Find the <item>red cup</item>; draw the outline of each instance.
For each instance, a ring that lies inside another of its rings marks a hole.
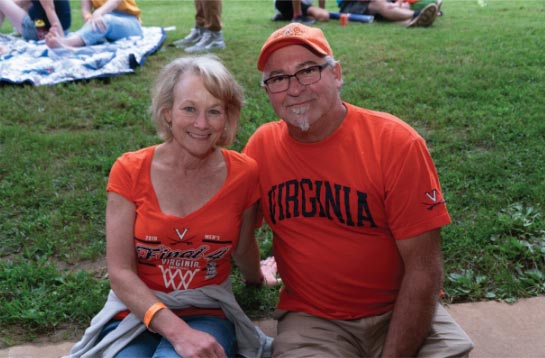
[[[348,14],[340,14],[340,17],[339,22],[340,26],[347,26],[348,24]]]

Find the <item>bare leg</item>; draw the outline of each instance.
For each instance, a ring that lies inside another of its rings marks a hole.
[[[314,6],[310,6],[307,10],[307,14],[312,17],[317,21],[321,22],[325,22],[329,20],[329,12],[326,10],[322,8]]]
[[[316,21],[314,17],[309,13],[308,12],[308,8],[305,16],[303,13],[302,5],[302,1],[300,0],[292,0],[291,5],[292,3],[292,22],[299,22],[307,25],[311,25],[312,24]],[[327,14],[327,19],[329,18],[329,14]]]
[[[398,5],[393,3],[389,3],[385,0],[374,0],[369,3],[369,11],[373,14],[379,14],[388,20],[396,22],[402,22],[404,23],[409,21],[413,18],[414,11],[406,8],[401,7]]]
[[[0,19],[0,27],[2,23],[5,16],[7,17],[19,33],[22,33],[22,25],[23,17],[28,13],[11,0],[0,0],[0,13],[2,13],[2,17]]]
[[[303,15],[302,14],[302,9],[301,0],[292,0],[293,15],[294,17]]]
[[[32,4],[30,0],[14,0],[17,5],[27,12]]]
[[[59,35],[53,32],[49,32],[45,37],[45,41],[46,45],[50,48],[76,48],[85,46],[85,44],[80,37],[76,35],[72,35],[66,38]]]

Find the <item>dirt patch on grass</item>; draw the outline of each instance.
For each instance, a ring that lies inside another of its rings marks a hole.
[[[104,256],[94,261],[82,261],[75,264],[60,262],[56,263],[57,267],[61,270],[67,270],[73,272],[75,272],[79,270],[83,270],[91,273],[94,277],[102,279],[108,279],[106,257]]]
[[[64,323],[48,331],[40,330],[35,330],[17,326],[0,324],[0,349],[23,344],[50,344],[68,341],[77,341],[82,335],[86,327],[79,324],[71,323]],[[107,273],[106,258],[102,257],[94,261],[84,261],[73,264],[62,262],[55,262],[58,269],[62,271],[76,272],[82,270],[89,272],[94,277],[98,279],[108,279]],[[71,298],[67,297],[61,299],[57,304],[62,306],[62,300]]]
[[[9,332],[5,329],[0,330],[2,338],[0,341],[0,349],[9,348],[9,347],[24,344],[47,344],[58,343],[66,341],[77,341],[82,335],[85,329],[76,325],[66,324],[59,327],[57,327],[51,332],[45,332],[41,333],[37,332],[30,332],[27,330],[20,327],[9,327]]]

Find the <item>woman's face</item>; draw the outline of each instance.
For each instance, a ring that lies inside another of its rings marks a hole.
[[[201,77],[191,73],[184,73],[180,78],[174,89],[174,96],[173,107],[165,113],[166,120],[171,126],[173,136],[173,140],[191,154],[198,157],[204,157],[210,153],[222,135],[226,126],[227,116],[224,102],[216,97],[212,96],[205,87]]]

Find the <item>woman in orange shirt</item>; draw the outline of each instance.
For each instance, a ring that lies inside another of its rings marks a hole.
[[[115,351],[116,357],[150,357],[159,352],[174,357],[217,357],[234,356],[248,335],[238,335],[241,315],[251,323],[240,311],[233,315],[232,305],[226,308],[220,304],[229,297],[234,302],[229,279],[232,258],[249,284],[261,284],[263,277],[260,269],[259,250],[253,231],[259,193],[257,184],[258,172],[256,162],[247,156],[225,148],[235,139],[243,98],[242,89],[215,56],[179,58],[165,67],[157,80],[152,99],[152,116],[163,143],[124,154],[117,159],[111,170],[107,187],[106,231],[108,272],[112,290],[118,309],[109,308],[109,316],[104,325],[93,330],[100,333],[96,341],[111,339],[127,335],[124,327],[136,316],[143,331],[134,332],[135,338]],[[218,304],[200,306],[208,296],[195,301],[194,296],[213,289],[223,295],[217,298]],[[257,355],[259,338],[253,344],[253,356]],[[82,348],[83,343],[72,348],[72,354]],[[104,351],[92,352],[102,356]]]

